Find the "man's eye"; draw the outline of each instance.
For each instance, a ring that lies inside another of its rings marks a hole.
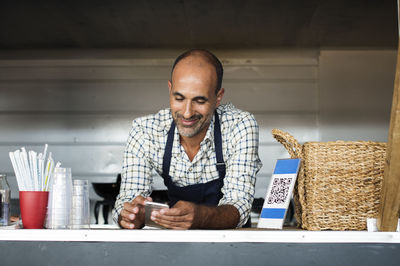
[[[183,98],[175,98],[176,101],[183,101]]]
[[[206,102],[203,100],[196,100],[196,103],[200,104],[204,104]]]

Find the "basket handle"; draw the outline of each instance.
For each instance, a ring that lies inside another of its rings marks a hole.
[[[286,132],[278,129],[273,129],[272,132],[273,137],[280,143],[284,146],[292,158],[298,158],[302,159],[302,147],[299,143],[293,136]]]

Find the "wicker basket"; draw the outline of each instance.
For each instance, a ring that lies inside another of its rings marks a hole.
[[[275,139],[282,144],[293,158],[302,158],[302,163],[294,193],[295,207],[295,213],[298,224],[301,228],[309,230],[366,230],[366,218],[376,218],[378,214],[378,209],[384,169],[384,163],[386,156],[386,143],[377,142],[357,141],[313,142],[308,142],[301,146],[293,136],[275,128],[272,132]]]

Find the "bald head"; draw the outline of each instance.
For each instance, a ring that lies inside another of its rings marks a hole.
[[[211,65],[215,71],[216,79],[216,83],[215,94],[217,94],[221,88],[222,84],[223,72],[223,68],[221,63],[217,57],[209,51],[201,49],[195,49],[193,50],[189,50],[177,57],[173,65],[171,73],[171,81],[172,79],[172,75],[176,66],[182,61],[187,61],[184,63],[190,63],[197,64],[200,68],[204,64]]]

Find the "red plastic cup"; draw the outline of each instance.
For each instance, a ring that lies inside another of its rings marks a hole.
[[[20,208],[23,226],[26,229],[42,229],[44,224],[45,219],[47,210],[48,199],[49,193],[48,191],[19,191],[20,204]]]

